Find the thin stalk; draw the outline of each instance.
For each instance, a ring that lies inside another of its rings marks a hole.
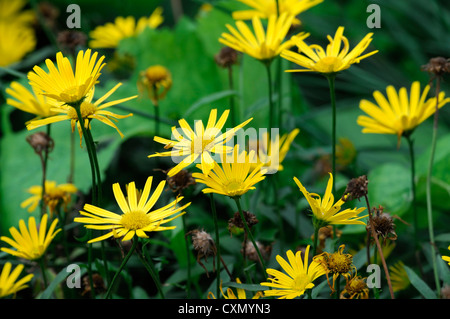
[[[414,231],[415,249],[417,252],[419,244],[419,243],[417,231],[418,231],[418,227],[417,206],[416,196],[415,173],[415,163],[414,144],[410,134],[406,135],[405,136],[405,137],[408,143],[409,153],[411,165],[411,180],[412,202],[413,215],[414,225]]]
[[[48,281],[46,271],[44,256],[41,256],[38,261],[42,274],[44,285],[45,288],[49,287],[48,286]]]
[[[47,144],[45,148],[43,156],[41,152],[42,173],[42,185],[41,206],[41,216],[45,214],[46,208],[45,197],[46,191],[45,187],[46,181],[47,169],[48,163],[49,145]],[[47,124],[47,130],[46,134],[47,134],[48,141],[50,141],[51,129],[51,124]]]
[[[241,198],[237,197],[232,198],[235,200],[239,213],[244,225],[245,230],[253,244],[259,258],[261,265],[263,269],[263,278],[267,278],[267,272],[264,260],[260,251],[256,243],[252,233],[249,228],[241,207],[240,203],[240,199]]]
[[[381,246],[378,239],[378,236],[375,231],[372,220],[372,214],[369,202],[368,196],[366,194],[365,196],[366,203],[368,210],[369,220],[368,222],[372,233],[372,237],[373,237],[376,243],[376,246],[378,250],[385,273],[391,297],[391,299],[395,299],[393,290],[390,278],[389,272],[382,250]]]
[[[212,193],[210,193],[210,201],[213,217],[215,229],[216,239],[216,248],[217,252],[216,257],[217,261],[216,262],[217,266],[216,275],[216,283],[217,295],[219,299],[220,293],[220,268],[221,262],[220,243],[220,239],[218,223],[217,214],[215,204],[214,197]]]
[[[187,285],[186,290],[188,299],[192,298],[191,297],[191,285],[192,287],[191,279],[191,264],[190,251],[189,244],[188,240],[185,240],[186,255],[187,261],[187,274],[188,276],[187,281]],[[187,231],[186,214],[182,215],[182,218],[184,233],[187,234]]]
[[[266,61],[264,64],[266,68],[267,79],[268,83],[268,89],[269,109],[269,119],[268,126],[269,137],[268,141],[270,142],[271,140],[271,129],[274,128],[274,122],[275,110],[273,100],[272,76],[271,73],[271,59],[270,61]]]
[[[109,285],[108,289],[105,296],[105,299],[109,299],[111,293],[116,281],[122,270],[125,266],[129,260],[131,256],[135,250],[137,246],[138,242],[137,238],[134,238],[133,242],[132,240],[132,246],[120,265],[113,278]]]
[[[315,224],[314,227],[314,236],[313,245],[312,256],[315,256],[317,251],[318,242],[319,232],[320,227],[319,226]]]
[[[231,94],[229,102],[230,104],[230,110],[232,123],[232,127],[234,127],[239,124],[238,123],[239,114],[237,113],[238,111],[236,108],[234,96],[232,95]],[[234,85],[233,82],[233,78],[232,65],[230,65],[227,67],[228,71],[228,78],[229,90],[233,90]]]
[[[435,153],[436,147],[438,126],[439,104],[440,81],[440,77],[437,77],[436,84],[436,107],[434,115],[433,128],[430,157],[427,174],[426,185],[427,214],[428,223],[428,227],[431,249],[432,264],[434,272],[434,276],[437,294],[438,298],[440,298],[440,285],[436,257],[436,251],[434,234],[433,219],[432,201],[431,194],[431,182],[433,167]]]
[[[332,109],[332,139],[331,143],[332,147],[332,171],[333,179],[332,192],[334,195],[335,191],[336,169],[336,107],[335,84],[335,74],[328,74],[326,77],[328,81],[330,93],[330,97]]]
[[[165,298],[159,276],[151,260],[151,257],[145,258],[140,249],[137,249],[138,256],[141,261],[151,276],[153,280],[162,299],[166,299]],[[134,239],[137,241],[137,238]]]
[[[160,109],[159,111],[158,95],[158,91],[155,84],[153,86],[154,97],[153,101],[155,118],[155,136],[159,136],[160,114],[159,116]]]

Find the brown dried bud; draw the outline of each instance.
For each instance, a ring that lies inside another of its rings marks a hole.
[[[43,2],[39,2],[38,9],[48,27],[52,29],[56,27],[57,21],[60,14],[60,10],[58,8],[47,1],[41,1]]]
[[[371,220],[376,234],[384,239],[384,245],[387,239],[393,240],[397,240],[397,235],[395,231],[396,226],[394,223],[393,217],[389,214],[383,212],[384,208],[380,205],[378,209],[374,207],[372,210],[372,216]],[[365,228],[369,231],[370,224]]]
[[[368,193],[368,182],[367,177],[368,176],[364,175],[357,178],[355,178],[351,179],[347,185],[346,189],[342,198],[343,201],[349,201],[354,199],[358,199],[367,195]]]
[[[207,257],[211,256],[215,256],[217,253],[217,249],[215,243],[210,234],[203,230],[193,230],[185,234],[188,235],[192,235],[191,238],[193,242],[193,246],[197,253],[197,261],[202,268],[206,271],[208,278],[209,276],[208,272],[201,260],[203,257],[206,263],[207,261]],[[213,257],[213,266],[215,272],[215,260]]]
[[[433,57],[435,58],[431,58],[428,64],[422,66],[421,69],[423,71],[427,71],[425,72],[436,74],[434,75],[440,76],[444,74],[445,73],[450,73],[450,59],[446,59],[442,57]]]
[[[248,241],[242,245],[246,246],[241,249],[241,253],[246,255],[245,256],[250,260],[255,261],[259,261],[259,257],[257,252],[252,242]],[[272,249],[272,245],[268,245],[266,246],[261,243],[257,240],[256,243],[263,259],[267,261],[269,260],[271,255]]]
[[[335,236],[332,225],[329,225],[319,228],[318,237],[319,240],[317,250],[317,254],[321,253],[325,247],[325,245],[326,239],[331,238],[335,238]],[[342,230],[336,229],[336,238],[340,238],[342,234]],[[314,240],[314,233],[311,237],[312,240]]]
[[[219,53],[215,55],[215,61],[217,65],[223,68],[227,68],[235,64],[237,64],[238,56],[238,55],[237,51],[229,47],[223,47],[219,52]]]
[[[167,182],[172,191],[180,193],[183,190],[187,188],[191,185],[192,185],[196,184],[195,180],[192,176],[191,172],[187,170],[181,170],[181,171],[174,175],[175,176],[167,177]]]
[[[92,279],[93,287],[96,293],[102,293],[106,291],[106,289],[104,281],[102,277],[102,276],[97,273],[93,273],[95,274],[92,274]],[[88,275],[85,275],[82,279],[84,291],[82,293],[83,296],[91,292],[91,286]]]
[[[86,44],[87,38],[87,37],[83,32],[71,30],[66,30],[59,32],[57,36],[57,42],[61,47],[66,49],[73,53],[77,47],[83,46]]]
[[[50,152],[53,150],[54,146],[54,141],[49,135],[44,132],[38,132],[31,135],[27,136],[26,140],[33,148],[37,154],[42,155],[43,150],[44,151]]]
[[[229,219],[228,226],[228,230],[232,233],[235,228],[244,229],[245,227],[239,212],[236,212],[233,217],[233,218]],[[243,211],[243,214],[249,228],[250,229],[255,225],[259,222],[258,221],[255,215],[247,211]]]

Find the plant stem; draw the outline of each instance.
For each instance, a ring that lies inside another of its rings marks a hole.
[[[366,203],[368,210],[369,220],[368,222],[372,233],[372,237],[373,237],[376,243],[376,247],[377,247],[386,276],[391,297],[391,299],[395,299],[389,273],[385,259],[382,250],[381,246],[378,239],[378,235],[376,234],[375,229],[372,222],[372,214],[369,202],[368,196],[366,194],[365,196]]]
[[[432,266],[433,266],[436,289],[438,298],[440,298],[440,285],[436,257],[436,251],[434,235],[433,218],[432,202],[431,191],[431,183],[433,167],[436,146],[438,126],[439,104],[440,81],[440,77],[438,75],[436,82],[436,91],[435,95],[436,101],[436,107],[434,115],[433,129],[431,145],[431,149],[426,182],[426,190],[427,212],[428,226],[431,249]]]
[[[332,189],[332,193],[335,194],[336,166],[336,107],[335,84],[335,76],[337,76],[333,73],[331,74],[327,74],[326,77],[328,81],[330,93],[330,97],[332,109],[332,139],[331,143],[332,149],[332,170],[333,180]]]
[[[42,185],[41,206],[41,216],[45,215],[46,207],[45,199],[46,191],[46,180],[48,159],[49,149],[49,145],[47,144],[44,151],[43,157],[41,152],[42,173]],[[49,143],[51,139],[51,124],[48,124],[47,127],[47,133],[46,131],[47,137]]]
[[[314,234],[313,247],[312,256],[314,257],[316,255],[318,243],[318,237],[320,227],[314,223]]]
[[[188,276],[187,281],[187,285],[186,290],[188,299],[192,298],[191,297],[191,285],[192,287],[191,278],[191,261],[190,254],[189,243],[187,239],[185,241],[186,254],[187,264],[187,272]],[[181,216],[183,217],[182,218],[184,233],[187,234],[187,227],[186,218],[185,214]]]
[[[151,260],[151,257],[147,256],[149,258],[145,258],[140,249],[137,249],[137,252],[140,259],[151,276],[153,280],[162,299],[166,299],[165,298],[162,288],[159,276]],[[135,238],[136,242],[139,238]]]
[[[109,285],[108,289],[105,296],[105,300],[109,298],[115,283],[120,273],[127,263],[131,256],[135,250],[137,246],[138,242],[137,238],[134,238],[132,242],[132,246],[120,265],[113,278]]]
[[[407,135],[405,135],[405,137],[408,143],[409,151],[411,166],[411,180],[412,202],[413,215],[414,225],[414,231],[415,249],[417,253],[419,247],[418,230],[417,204],[416,197],[415,173],[415,165],[414,144],[410,134]]]
[[[45,289],[46,288],[48,287],[48,283],[45,266],[44,256],[41,256],[38,261],[39,265],[41,269],[44,285]]]
[[[213,217],[215,229],[216,239],[216,248],[217,252],[216,257],[217,261],[216,262],[217,266],[216,275],[216,283],[217,295],[219,299],[220,293],[220,264],[221,260],[220,245],[220,239],[218,223],[217,214],[215,204],[214,197],[212,193],[210,193],[210,201]]]
[[[232,123],[232,127],[234,127],[238,125],[238,120],[239,116],[238,111],[235,104],[235,100],[233,95],[231,95],[230,98],[229,102],[230,104],[230,110]],[[230,65],[227,67],[228,71],[228,76],[229,90],[233,90],[234,85],[233,82],[233,78],[232,65]]]
[[[249,228],[241,207],[240,203],[240,199],[241,198],[237,197],[232,198],[235,200],[240,216],[244,225],[245,230],[248,235],[250,238],[256,251],[263,269],[263,278],[267,279],[267,273],[265,263],[260,251],[256,243],[252,233]]]
[[[269,144],[271,141],[271,129],[274,128],[274,120],[275,112],[273,100],[272,76],[271,73],[271,62],[272,60],[264,62],[266,69],[268,84],[268,89],[269,109],[269,115],[268,131],[269,133],[268,137]]]

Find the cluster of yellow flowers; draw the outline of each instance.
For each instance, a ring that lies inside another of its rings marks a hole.
[[[116,48],[122,39],[135,36],[148,27],[154,29],[163,23],[162,9],[158,8],[149,16],[136,20],[132,17],[121,17],[91,32],[90,49],[78,52],[73,68],[69,58],[59,51],[56,55],[56,64],[48,58],[45,62],[47,71],[37,65],[27,74],[31,90],[14,81],[5,91],[10,96],[6,103],[37,117],[25,124],[31,130],[58,122],[69,121],[73,133],[77,127],[81,147],[83,137],[88,138],[91,133],[91,121],[95,119],[115,129],[123,137],[115,121],[133,116],[113,113],[106,108],[135,99],[137,95],[113,101],[105,102],[122,84],[117,84],[100,98],[94,99],[95,89],[105,64],[105,57],[91,50],[97,48]],[[196,182],[204,185],[203,193],[224,196],[234,199],[241,214],[240,198],[271,174],[283,169],[283,161],[300,130],[296,128],[283,136],[267,134],[245,146],[228,144],[254,118],[249,118],[231,129],[223,130],[231,111],[226,109],[221,115],[213,107],[206,122],[199,120],[192,126],[184,119],[178,120],[179,126],[171,129],[172,139],[154,135],[154,141],[163,145],[165,151],[151,154],[147,157],[171,157],[177,164],[166,173],[170,178],[191,166],[197,169],[192,175]],[[288,37],[293,26],[301,24],[299,14],[320,3],[324,0],[239,0],[252,9],[233,12],[235,26],[227,24],[228,33],[224,32],[218,40],[222,44],[267,64],[278,58],[283,58],[301,67],[285,72],[316,72],[330,77],[375,54],[376,50],[365,53],[371,43],[373,34],[369,33],[352,49],[342,26],[338,27],[333,37],[328,35],[329,44],[324,48],[316,44],[306,44],[310,35],[304,32]],[[74,221],[85,225],[88,230],[107,231],[99,236],[88,240],[89,244],[112,238],[133,242],[132,253],[139,238],[148,238],[151,232],[174,229],[170,222],[183,215],[191,203],[180,204],[184,198],[180,196],[164,206],[157,208],[156,204],[166,185],[166,181],[160,182],[152,192],[153,177],[149,175],[142,190],[137,189],[135,182],[127,183],[125,195],[118,182],[111,186],[120,214],[99,207],[98,203],[86,203]],[[362,133],[395,134],[398,138],[407,135],[434,113],[436,104],[440,108],[450,101],[442,91],[438,97],[428,98],[429,85],[421,92],[419,81],[414,81],[408,97],[407,88],[402,88],[397,92],[393,85],[386,88],[387,98],[377,90],[372,94],[377,104],[365,99],[360,102],[360,107],[366,114],[359,117],[356,123],[363,127]],[[40,201],[45,201],[51,215],[43,214],[38,225],[34,217],[29,217],[28,226],[21,219],[18,230],[14,227],[10,228],[12,239],[2,235],[0,239],[14,248],[0,248],[6,253],[29,260],[41,260],[51,242],[62,229],[57,227],[59,220],[55,217],[47,231],[47,224],[62,203],[66,207],[77,190],[74,185],[46,181],[44,192],[41,185],[28,189],[33,196],[21,204],[33,212]],[[260,297],[297,298],[313,288],[316,279],[333,271],[325,265],[329,255],[314,256],[318,247],[313,247],[312,258],[309,244],[303,252],[287,250],[287,261],[279,255],[275,257],[284,273],[276,269],[266,269],[260,256],[266,279],[260,286],[272,288],[254,295]],[[330,225],[366,225],[364,207],[343,209],[345,198],[335,199],[333,170],[330,174],[323,196],[308,191],[296,176],[292,178],[309,205],[315,230]],[[173,83],[169,71],[162,66],[155,66],[141,73],[138,88],[141,92],[147,90],[154,104],[166,95]],[[24,266],[20,265],[11,273],[11,264],[6,263],[0,276],[0,297],[7,296],[25,288],[32,274],[16,282]],[[5,1],[0,0],[0,34],[3,39],[20,39],[5,32],[8,18],[26,25],[32,21],[29,12],[18,14],[24,1],[17,1],[15,6],[6,6]],[[33,49],[35,44],[28,28],[14,26],[13,30],[23,33],[27,40],[20,40],[21,46],[16,52],[19,56],[12,56],[0,61],[0,66],[11,64]],[[367,286],[358,291],[350,289],[361,278],[347,274],[350,269],[345,272],[348,285],[345,291],[353,297],[367,298]],[[237,298],[230,288],[225,295],[220,282],[220,289],[225,298]],[[238,288],[238,298],[246,298],[245,292]],[[344,257],[342,245],[336,254]],[[248,232],[259,255],[259,249]],[[108,296],[115,280],[108,289]],[[19,45],[10,42],[9,47]],[[251,29],[246,20],[251,20]]]

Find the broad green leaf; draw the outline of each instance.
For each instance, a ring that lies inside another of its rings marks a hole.
[[[435,293],[412,269],[405,265],[404,268],[406,271],[408,275],[409,279],[411,283],[419,292],[424,298],[429,299],[437,299],[437,297]]]

